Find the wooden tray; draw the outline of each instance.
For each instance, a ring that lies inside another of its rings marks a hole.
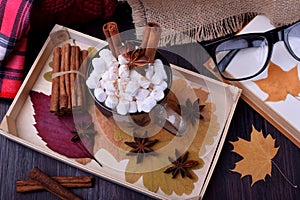
[[[95,157],[104,162],[102,168],[93,160],[86,164],[81,164],[74,159],[65,156],[50,149],[37,132],[34,126],[36,122],[33,116],[35,114],[29,94],[32,91],[39,92],[47,96],[51,95],[51,82],[45,80],[43,75],[52,70],[48,65],[52,60],[53,47],[67,42],[74,43],[84,49],[91,47],[101,48],[106,45],[106,42],[67,28],[57,25],[53,29],[29,72],[12,104],[2,122],[0,133],[10,139],[33,149],[37,151],[84,170],[122,185],[154,197],[164,199],[198,199],[203,196],[212,174],[223,145],[232,116],[241,93],[240,89],[234,86],[228,85],[173,65],[172,68],[174,79],[182,83],[186,83],[189,88],[196,89],[202,89],[208,93],[208,97],[206,101],[212,105],[212,114],[215,118],[209,122],[211,127],[217,127],[213,124],[218,124],[217,128],[209,130],[213,134],[205,134],[202,145],[198,147],[199,151],[199,156],[204,162],[203,167],[194,171],[198,179],[193,184],[192,192],[177,194],[175,192],[167,193],[160,189],[154,191],[144,186],[143,181],[139,181],[131,183],[125,180],[125,168],[129,158],[124,158],[117,162],[109,149],[100,148],[94,153]],[[99,135],[105,136],[106,134],[98,130]]]

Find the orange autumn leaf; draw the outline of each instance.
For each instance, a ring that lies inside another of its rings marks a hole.
[[[241,178],[249,174],[252,178],[252,186],[256,182],[260,180],[264,180],[267,174],[271,176],[272,164],[272,160],[278,152],[279,147],[276,148],[274,147],[275,141],[269,133],[265,139],[262,132],[257,131],[253,126],[253,132],[252,130],[250,141],[239,138],[238,141],[231,142],[234,147],[233,151],[243,157],[243,159],[237,162],[235,167],[232,171],[236,172],[241,174]]]
[[[268,77],[260,80],[254,81],[259,87],[260,89],[269,95],[267,99],[264,101],[271,101],[273,102],[278,101],[285,100],[288,94],[292,95],[293,96],[297,96],[300,92],[300,79],[299,81],[297,66],[293,67],[292,69],[288,71],[284,71],[278,66],[272,62],[270,62],[268,70]]]

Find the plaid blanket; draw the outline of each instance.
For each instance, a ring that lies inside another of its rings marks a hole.
[[[29,29],[29,16],[32,5],[33,0],[0,0],[0,98],[14,98],[17,92],[21,85],[23,79],[24,71],[25,54],[26,50],[27,42],[27,33]]]

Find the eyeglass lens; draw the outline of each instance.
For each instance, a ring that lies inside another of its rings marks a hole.
[[[300,58],[300,23],[299,23],[295,25],[290,31],[287,36],[287,39],[290,47],[296,57],[298,57],[299,60]]]
[[[231,40],[226,41],[222,43],[217,47],[215,51],[217,66],[220,72],[225,78],[229,78],[240,79],[256,75],[262,69],[266,62],[268,57],[268,42],[266,38],[261,36],[257,36],[253,35],[246,38],[235,38]]]

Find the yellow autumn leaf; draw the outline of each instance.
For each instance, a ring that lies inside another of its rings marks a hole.
[[[279,147],[275,148],[275,141],[269,133],[265,138],[262,133],[258,131],[253,127],[253,132],[252,130],[250,141],[239,138],[238,141],[231,142],[234,147],[233,151],[243,157],[243,159],[237,162],[235,167],[232,171],[236,172],[241,174],[241,178],[249,174],[252,178],[252,186],[256,182],[260,180],[264,180],[267,174],[271,176],[272,166],[272,160],[278,152]]]
[[[193,178],[183,177],[179,174],[176,178],[172,178],[172,175],[164,173],[165,170],[173,165],[167,159],[163,159],[162,156],[149,156],[142,163],[136,164],[136,159],[131,159],[128,164],[126,168],[131,170],[130,172],[126,171],[125,176],[127,182],[134,183],[139,180],[141,176],[143,181],[144,186],[150,190],[150,191],[155,192],[160,188],[165,194],[170,195],[173,191],[178,195],[189,194],[193,191],[194,187],[194,183],[198,181],[198,176],[192,171],[198,169],[203,168],[204,162],[198,155],[198,151],[193,150],[193,151],[189,149],[189,155],[188,160],[193,160],[198,162],[198,165],[190,169],[188,169]],[[140,167],[141,168],[146,166],[149,168],[153,167],[153,170],[148,170],[148,172],[140,173],[134,173],[133,170],[140,171]],[[160,169],[156,169],[156,162],[162,162],[164,166]]]
[[[49,72],[45,72],[43,76],[46,81],[52,82],[52,71],[47,71]]]
[[[189,151],[189,156],[188,160],[193,160],[198,162],[198,165],[190,169],[188,169],[193,178],[192,179],[187,177],[182,178],[182,177],[179,173],[176,178],[174,178],[169,174],[164,173],[165,170],[169,167],[173,166],[172,164],[154,172],[144,174],[143,178],[143,182],[144,186],[148,188],[151,191],[157,191],[159,187],[164,193],[169,195],[173,192],[174,192],[178,195],[189,194],[193,191],[194,187],[194,183],[198,181],[198,177],[194,172],[194,170],[202,168],[204,164],[204,161],[200,158],[199,157],[197,152],[195,151]]]
[[[278,101],[284,101],[289,93],[291,95],[294,96],[298,96],[300,92],[300,81],[298,75],[298,71],[297,66],[293,67],[292,69],[288,71],[284,71],[277,65],[272,62],[270,62],[268,69],[268,77],[266,78],[254,81],[259,87],[260,89],[269,95],[267,99],[264,101],[269,101],[273,102]]]

